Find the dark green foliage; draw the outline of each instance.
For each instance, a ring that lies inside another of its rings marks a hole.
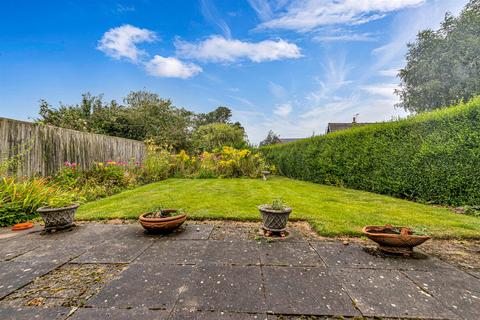
[[[271,146],[260,148],[268,162],[276,165],[280,173],[286,176],[303,180],[358,189],[431,203],[458,205],[480,203],[480,96],[465,104],[415,116],[405,120],[375,124],[302,140],[288,144]]]
[[[400,96],[401,102],[399,106],[409,111],[416,112],[421,112],[435,109],[467,100],[480,93],[480,0],[471,0],[458,17],[447,14],[442,24],[438,30],[424,30],[419,33],[415,42],[408,44],[407,62],[406,66],[400,70],[401,88],[395,92]]]
[[[278,135],[271,130],[268,133],[266,138],[260,142],[259,146],[261,147],[280,143],[281,141]]]

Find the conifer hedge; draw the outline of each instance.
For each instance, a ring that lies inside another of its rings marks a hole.
[[[454,205],[480,205],[480,97],[476,97],[468,102],[447,108],[410,117],[403,120],[374,124],[301,140],[287,144],[262,147],[261,151],[269,162],[276,165],[280,174],[289,177],[318,183],[342,186],[405,198],[421,202]]]

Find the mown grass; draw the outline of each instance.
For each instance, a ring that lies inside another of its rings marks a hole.
[[[327,236],[350,235],[361,235],[362,226],[390,224],[414,227],[426,227],[428,234],[438,238],[480,238],[480,218],[456,214],[445,208],[440,208],[362,191],[322,185],[279,177],[275,177],[267,181],[256,179],[171,179],[143,186],[100,200],[82,205],[76,217],[81,220],[115,219],[133,219],[155,206],[182,208],[194,219],[222,219],[252,221],[260,221],[257,205],[271,202],[273,198],[280,197],[293,208],[291,219],[298,220],[307,220],[319,234]]]

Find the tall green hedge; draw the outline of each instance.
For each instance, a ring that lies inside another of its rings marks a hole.
[[[318,183],[342,186],[411,199],[422,202],[453,205],[480,204],[480,96],[466,103],[432,112],[422,114],[403,120],[370,125],[310,138],[282,145],[276,145],[260,148],[266,159],[277,166],[280,174],[294,178]]]

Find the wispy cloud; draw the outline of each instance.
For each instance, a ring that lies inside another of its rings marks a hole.
[[[398,73],[400,68],[392,68],[388,69],[383,69],[378,71],[378,74],[385,77],[396,77]]]
[[[108,30],[99,41],[98,50],[115,59],[125,58],[133,62],[137,63],[140,57],[146,54],[146,52],[138,48],[136,44],[147,42],[151,42],[157,39],[156,34],[151,30],[138,28],[128,24]]]
[[[335,60],[330,57],[326,59],[326,62],[323,67],[322,77],[316,79],[318,85],[318,89],[314,91],[307,95],[308,99],[313,101],[316,103],[320,102],[322,99],[331,98],[334,93],[338,90],[347,85],[351,83],[347,78],[350,68],[346,63],[345,57],[340,57]]]
[[[161,77],[177,78],[186,79],[192,77],[201,72],[202,72],[202,68],[192,63],[183,62],[176,58],[172,57],[163,57],[156,54],[151,60],[145,63],[146,70],[149,74],[154,76]]]
[[[282,104],[276,107],[273,112],[277,115],[281,117],[287,117],[292,112],[293,108],[291,104],[292,103],[284,103],[286,104]]]
[[[250,5],[258,12],[260,17],[264,17],[264,21],[258,28],[275,29],[284,29],[305,32],[311,31],[321,26],[343,24],[354,25],[363,24],[373,20],[382,18],[385,14],[408,7],[416,6],[422,4],[427,0],[327,0],[291,0],[288,4],[286,10],[280,10],[274,13],[272,18],[268,18],[264,10],[259,10],[258,2],[264,4],[266,1],[250,1]]]
[[[116,8],[116,12],[121,13],[131,12],[135,11],[135,7],[132,5],[127,5],[119,3],[117,3]]]
[[[302,56],[300,49],[297,45],[281,39],[277,40],[266,40],[259,42],[250,42],[233,39],[229,39],[219,36],[211,36],[205,40],[195,43],[183,41],[178,39],[175,43],[176,50],[179,56],[210,62],[235,62],[243,59],[247,59],[254,62],[258,62],[298,58]]]
[[[282,86],[278,84],[273,82],[269,82],[269,89],[273,96],[278,99],[283,99],[285,98],[287,94],[285,88]]]
[[[272,18],[273,14],[272,10],[268,1],[264,0],[248,0],[248,2],[252,8],[257,14],[261,20],[268,20]]]
[[[222,19],[221,18],[219,13],[215,6],[212,2],[211,0],[201,0],[200,2],[200,6],[201,12],[205,19],[209,22],[217,26],[225,37],[227,38],[231,38],[231,30],[227,23]]]
[[[381,83],[377,84],[374,84],[362,86],[359,88],[373,95],[380,96],[388,98],[390,98],[394,97],[394,90],[398,88],[398,84],[388,83]]]
[[[343,34],[336,34],[318,35],[313,37],[312,40],[318,42],[325,42],[342,41],[346,42],[351,41],[358,41],[362,42],[377,41],[377,39],[373,34],[369,33],[347,33]]]

